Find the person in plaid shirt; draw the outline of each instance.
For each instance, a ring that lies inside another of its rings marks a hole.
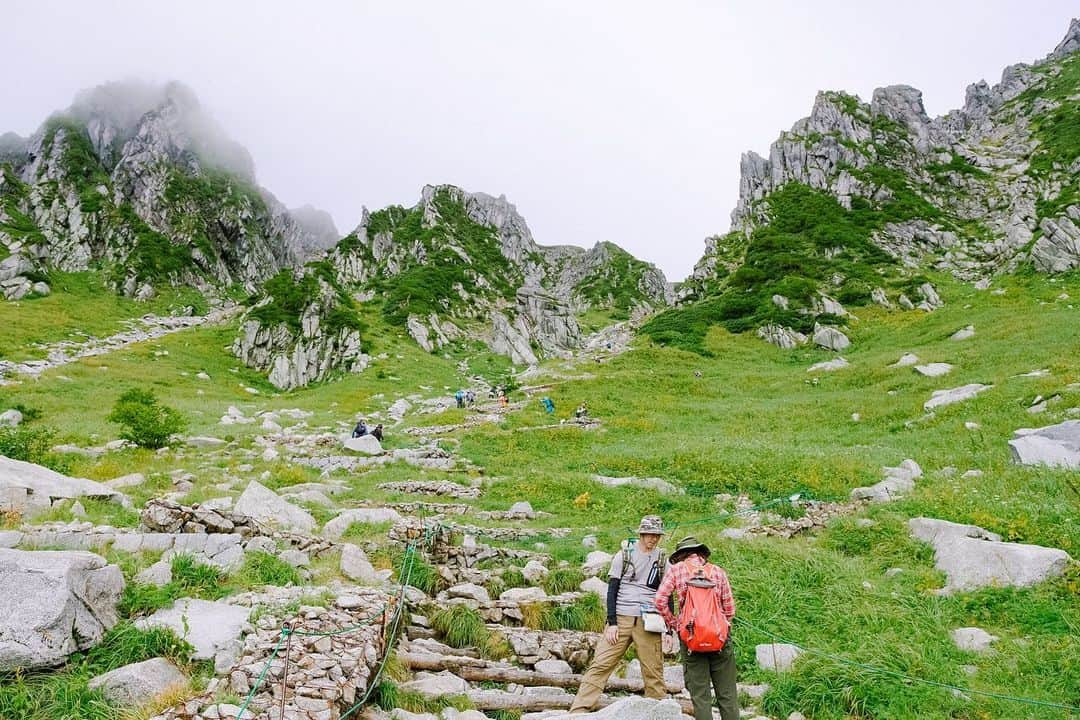
[[[731,635],[719,652],[690,652],[686,647],[682,648],[685,682],[693,703],[695,720],[712,720],[713,689],[722,720],[738,720],[740,716],[736,684],[736,667]],[[666,573],[655,597],[656,607],[672,632],[677,628],[677,621],[673,611],[672,595],[677,599],[679,608],[683,607],[687,593],[687,584],[699,570],[704,570],[704,575],[715,583],[721,610],[730,623],[736,614],[735,602],[726,571],[707,562],[710,555],[710,549],[691,535],[680,541],[671,556],[671,570]]]

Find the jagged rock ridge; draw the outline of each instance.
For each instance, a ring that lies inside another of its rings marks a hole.
[[[231,140],[201,108],[192,91],[177,83],[156,86],[133,83],[111,83],[80,94],[69,110],[54,115],[28,140],[8,133],[0,144],[0,246],[8,260],[6,295],[13,299],[28,292],[25,281],[51,270],[73,271],[101,267],[118,291],[146,298],[156,285],[171,283],[200,286],[240,284],[252,288],[281,269],[293,266],[321,241],[315,240],[268,191],[256,185],[253,164],[248,152]]]
[[[729,233],[707,239],[705,253],[679,294],[685,300],[713,299],[716,319],[735,332],[768,325],[806,333],[815,322],[834,322],[833,312],[820,316],[828,297],[854,306],[868,302],[931,309],[941,301],[919,273],[925,270],[947,272],[972,282],[1028,264],[1044,272],[1060,272],[1080,266],[1080,150],[1074,129],[1080,106],[1080,21],[1073,20],[1065,37],[1052,53],[1033,65],[1018,64],[1006,68],[998,85],[977,82],[968,88],[964,107],[936,119],[927,116],[919,90],[901,85],[876,89],[869,104],[844,92],[819,92],[810,116],[797,122],[771,146],[767,159],[750,151],[742,156],[739,196]]]

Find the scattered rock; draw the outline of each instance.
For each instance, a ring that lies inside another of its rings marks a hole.
[[[358,546],[350,543],[342,544],[340,563],[340,569],[343,575],[353,581],[366,584],[378,582],[378,574],[362,549]]]
[[[36,464],[12,459],[0,454],[0,509],[9,509],[25,515],[30,515],[49,508],[54,501],[87,497],[98,499],[105,499],[122,504],[128,503],[127,498],[115,490],[101,483],[81,478],[72,478]]]
[[[200,448],[217,448],[225,446],[227,443],[224,439],[206,436],[195,436],[186,438],[184,442],[190,446]]]
[[[487,604],[491,599],[489,594],[486,589],[473,583],[462,583],[451,587],[446,590],[447,597],[452,598],[461,598]]]
[[[992,652],[992,643],[999,639],[997,636],[992,635],[977,627],[965,627],[956,629],[952,633],[952,637],[953,641],[960,650],[969,652],[984,653],[988,653]]]
[[[529,560],[521,571],[527,582],[535,585],[541,582],[549,573],[548,569],[543,564],[536,560]]]
[[[972,383],[955,388],[950,389],[933,391],[931,399],[925,402],[923,406],[925,410],[931,410],[935,408],[971,399],[980,393],[993,387],[992,385],[985,385],[976,383]]]
[[[597,577],[590,577],[583,581],[579,586],[581,591],[586,593],[593,592],[602,597],[606,597],[607,587],[607,583],[599,578]]]
[[[950,339],[956,341],[960,341],[968,339],[975,335],[975,329],[973,325],[969,325],[964,328],[960,329],[950,336]]]
[[[124,706],[142,706],[171,690],[185,686],[188,681],[187,677],[168,659],[160,657],[124,666],[90,679],[88,685],[90,690],[101,690],[103,694],[110,702]]]
[[[1000,536],[977,526],[959,524],[937,519],[919,517],[909,520],[908,527],[912,536],[933,546],[935,553],[935,567],[947,574],[947,582],[942,594],[972,590],[987,586],[1030,586],[1062,573],[1072,558],[1064,550],[1002,541]]]
[[[610,567],[613,556],[606,552],[600,550],[596,550],[589,553],[582,568],[583,573],[588,577],[596,576],[607,571]]]
[[[844,357],[839,357],[834,359],[817,363],[808,368],[807,372],[820,372],[818,371],[830,372],[840,370],[849,367],[849,363]]]
[[[284,500],[268,488],[253,480],[248,485],[237,501],[235,507],[235,512],[249,517],[261,524],[306,533],[312,531],[316,525],[314,518],[306,511]]]
[[[916,479],[922,476],[922,469],[914,460],[906,459],[897,467],[882,467],[885,479],[872,486],[853,489],[850,495],[852,500],[869,500],[873,502],[888,502],[914,489]]]
[[[121,570],[96,554],[76,551],[31,551],[0,549],[0,671],[47,667],[63,663],[70,654],[93,646],[119,621],[116,609],[125,585]]]
[[[339,540],[352,523],[372,524],[395,523],[403,520],[402,515],[392,508],[355,508],[341,511],[338,515],[326,523],[322,531],[322,536],[331,540]]]
[[[449,671],[434,673],[421,671],[416,673],[413,680],[399,685],[405,690],[418,693],[427,698],[437,698],[449,695],[460,695],[468,692],[469,686],[467,682]]]
[[[953,369],[953,365],[946,363],[939,362],[937,363],[931,363],[923,365],[917,365],[914,367],[915,371],[924,376],[929,377],[938,377],[947,374]]]
[[[841,351],[850,346],[850,341],[844,333],[834,327],[815,324],[813,336],[813,342],[818,345],[827,349],[837,351]]]
[[[765,670],[771,670],[777,672],[785,672],[791,670],[797,658],[803,652],[798,646],[782,643],[773,643],[769,644],[760,644],[755,647],[755,654],[758,667]]]
[[[23,422],[23,415],[19,410],[13,409],[8,409],[1,413],[0,414],[0,426],[7,426],[12,427],[17,426]]]
[[[1080,469],[1080,420],[1069,420],[1058,424],[1035,429],[1020,429],[1014,432],[1014,438],[1007,442],[1014,462],[1025,465],[1039,465],[1072,469]]]
[[[380,455],[384,452],[378,439],[371,435],[366,435],[359,437],[346,439],[343,444],[345,449],[365,455],[371,456]]]
[[[230,668],[240,655],[242,645],[239,639],[243,628],[247,624],[249,609],[224,603],[187,598],[176,600],[171,606],[157,611],[148,617],[134,622],[139,628],[164,627],[171,629],[177,636],[191,644],[194,649],[193,660],[214,660],[216,673],[223,673]]]
[[[901,356],[897,362],[893,364],[893,367],[905,367],[915,365],[919,362],[918,356],[912,353],[906,353]]]
[[[593,479],[602,484],[612,487],[618,487],[627,485],[655,490],[660,493],[665,495],[684,494],[684,490],[670,482],[661,478],[615,477],[611,477],[599,475],[594,475]]]

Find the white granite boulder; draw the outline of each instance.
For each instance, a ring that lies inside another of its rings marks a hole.
[[[1066,551],[1036,545],[1002,542],[1000,536],[977,526],[959,524],[931,518],[917,517],[908,521],[909,532],[915,538],[931,545],[935,552],[935,567],[947,574],[946,586],[939,592],[946,594],[989,586],[1005,586],[1024,587],[1036,584],[1063,573],[1071,559]]]
[[[988,385],[972,383],[955,388],[933,391],[931,399],[924,403],[924,409],[929,411],[935,408],[967,400],[973,398],[980,393],[993,387],[992,385]]]
[[[1058,424],[1035,429],[1020,429],[1014,432],[1015,437],[1008,442],[1013,461],[1024,465],[1039,465],[1072,469],[1080,469],[1080,420],[1069,420]]]
[[[268,526],[305,533],[315,529],[316,521],[307,511],[284,500],[275,493],[258,482],[252,480],[237,501],[234,509],[235,513],[250,517],[260,523]]]
[[[0,671],[46,667],[63,663],[71,653],[93,647],[118,620],[116,608],[125,585],[121,570],[94,553],[76,551],[26,551],[0,548]]]
[[[92,678],[88,684],[90,690],[101,690],[104,696],[112,703],[124,706],[142,706],[171,690],[182,687],[188,682],[188,678],[168,659],[159,657],[141,662],[130,664]]]
[[[162,627],[171,629],[177,636],[191,644],[194,649],[193,660],[214,660],[215,672],[222,673],[231,667],[239,657],[242,647],[240,636],[250,613],[249,608],[218,602],[187,598],[183,598],[135,623],[139,628]]]
[[[756,662],[761,669],[779,672],[785,672],[791,670],[796,660],[803,651],[797,646],[783,643],[758,644],[755,649]]]

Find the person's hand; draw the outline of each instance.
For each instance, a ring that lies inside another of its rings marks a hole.
[[[608,625],[604,631],[604,639],[610,644],[614,645],[618,640],[619,629],[617,625]]]

